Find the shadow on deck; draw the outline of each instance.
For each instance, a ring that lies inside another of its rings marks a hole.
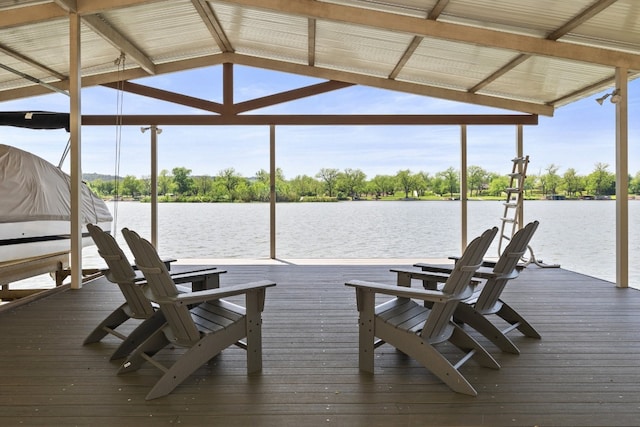
[[[476,398],[453,393],[432,374],[387,344],[376,351],[376,375],[358,372],[357,315],[354,290],[343,285],[351,278],[395,283],[389,268],[407,265],[264,265],[219,265],[229,271],[221,277],[222,286],[263,278],[274,280],[279,286],[268,290],[263,329],[263,373],[247,377],[244,351],[231,347],[200,369],[167,397],[148,402],[143,399],[160,374],[149,364],[133,374],[117,376],[118,363],[108,359],[120,341],[109,336],[100,343],[82,347],[83,338],[123,299],[118,289],[101,278],[77,290],[70,290],[0,313],[0,375],[3,381],[0,396],[0,424],[5,425],[137,425],[309,426],[326,425],[353,426],[568,426],[639,425],[640,408],[640,291],[617,288],[611,283],[563,270],[530,267],[508,286],[503,298],[525,315],[544,337],[540,341],[511,334],[522,355],[503,354],[479,337],[502,366],[498,372],[469,362],[461,370],[479,393]],[[177,349],[162,351],[166,359],[175,358]]]

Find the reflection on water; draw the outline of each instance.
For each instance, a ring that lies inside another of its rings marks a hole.
[[[460,202],[390,202],[361,201],[334,203],[293,203],[276,205],[276,257],[283,259],[322,258],[441,258],[460,253]],[[159,204],[159,248],[162,255],[180,258],[242,258],[253,259],[269,257],[269,205],[264,203],[246,204],[171,204]],[[564,268],[609,280],[615,281],[615,201],[527,201],[525,205],[525,222],[538,219],[541,223],[531,244],[537,259],[549,263],[558,263]],[[126,248],[119,229],[128,227],[150,238],[150,205],[132,202],[120,202],[117,207],[117,240]],[[487,228],[499,225],[503,210],[502,202],[470,201],[468,205],[469,219],[469,240]],[[639,202],[630,201],[630,225],[631,283],[637,286],[640,282],[640,268],[635,260],[640,253],[638,218]],[[85,266],[102,266],[94,248],[85,251]],[[489,250],[489,255],[497,257],[497,240]]]

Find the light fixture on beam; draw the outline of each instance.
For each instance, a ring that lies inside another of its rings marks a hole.
[[[601,105],[603,104],[604,100],[608,99],[607,98],[611,97],[610,102],[615,104],[619,102],[621,98],[620,91],[619,89],[616,89],[611,92],[606,94],[601,97],[596,99],[597,102]]]

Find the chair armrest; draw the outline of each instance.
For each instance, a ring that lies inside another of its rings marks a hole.
[[[408,298],[418,299],[420,300],[440,303],[449,301],[460,300],[460,298],[450,294],[435,290],[429,290],[410,288],[398,286],[358,280],[353,280],[346,283],[344,285],[353,287],[357,289],[366,290],[376,293]]]
[[[264,289],[268,287],[276,286],[276,283],[268,280],[262,280],[243,284],[230,286],[222,288],[218,288],[199,291],[182,294],[172,297],[158,299],[155,301],[159,303],[170,302],[176,302],[180,304],[187,305],[197,304],[208,301],[232,296],[245,294],[251,291],[259,289]]]
[[[496,273],[491,270],[491,264],[496,264],[493,262],[483,262],[480,268],[474,272],[473,277],[480,279],[490,279],[503,278],[510,279],[514,278],[518,276],[517,271],[514,276],[513,274],[509,275],[503,277]],[[418,263],[413,265],[416,267],[420,267],[423,271],[445,274],[450,274],[453,268],[449,268],[436,266],[428,264]]]
[[[199,270],[187,272],[182,272],[174,274],[171,274],[171,270],[170,272],[171,276],[175,283],[186,283],[201,279],[208,275],[217,275],[221,274],[226,273],[226,270],[219,270],[215,268],[205,270]]]
[[[421,271],[412,270],[396,269],[390,269],[390,271],[400,274],[405,274],[410,275],[411,279],[421,280],[426,281],[432,282],[443,283],[447,281],[449,277],[449,274],[444,274],[432,273]]]

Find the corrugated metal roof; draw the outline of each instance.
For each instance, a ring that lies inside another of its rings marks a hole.
[[[82,20],[82,75],[97,77],[92,82],[106,83],[116,78],[114,61],[123,50],[127,55],[127,67],[136,77],[223,62],[233,62],[334,79],[515,110],[536,113],[545,112],[612,86],[616,66],[628,67],[631,79],[640,74],[640,0],[429,0],[301,0],[285,2],[274,0],[205,1],[201,0],[108,0],[77,2]],[[24,74],[64,88],[69,70],[69,30],[67,1],[0,0],[0,65],[0,101],[50,91],[24,78]]]

